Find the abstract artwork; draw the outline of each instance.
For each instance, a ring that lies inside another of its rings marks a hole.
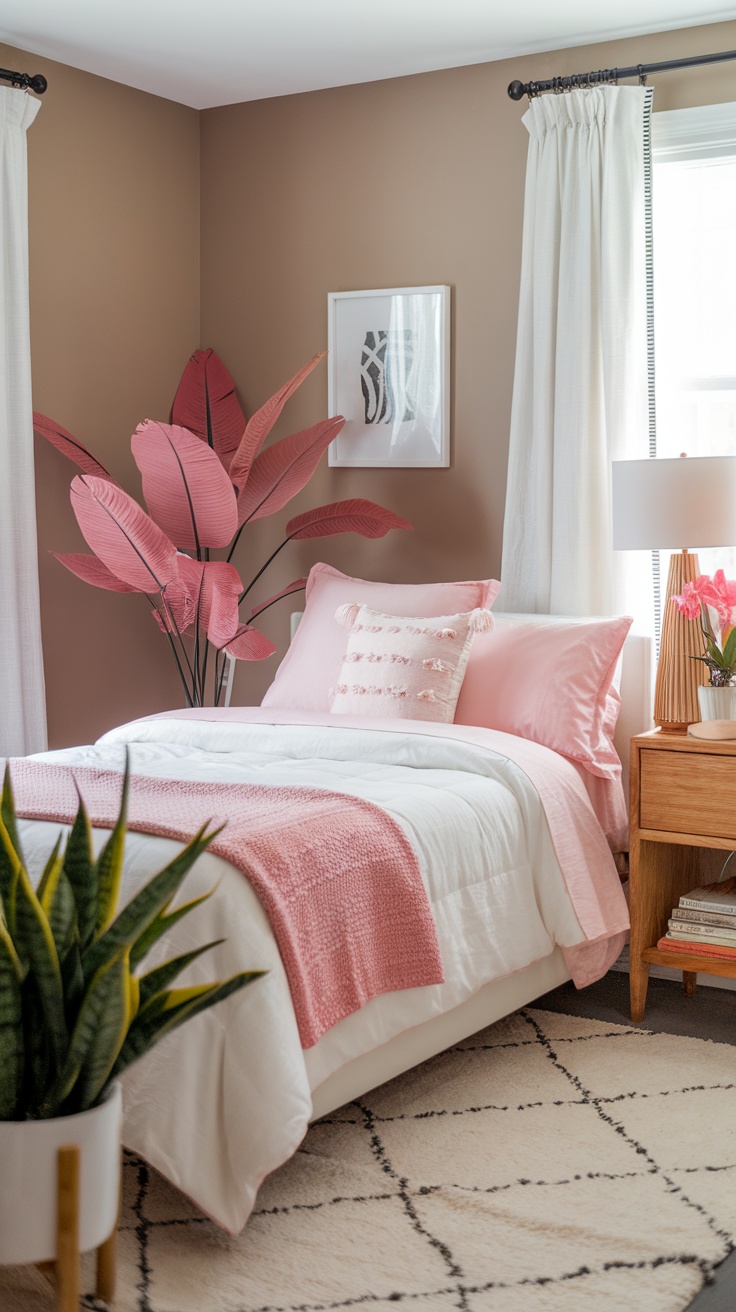
[[[366,333],[360,361],[361,385],[365,408],[365,424],[390,423],[401,412],[403,422],[416,418],[409,394],[401,389],[401,377],[410,369],[413,353],[413,334],[409,328],[400,333],[390,333],[386,330],[370,331]]]
[[[329,414],[345,416],[347,423],[329,450],[330,466],[440,467],[449,465],[449,287],[393,289],[330,294],[328,298],[329,321]]]

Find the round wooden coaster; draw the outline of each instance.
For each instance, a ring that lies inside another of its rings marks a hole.
[[[688,728],[687,735],[706,740],[725,740],[736,739],[736,720],[727,720],[717,719],[691,724]]]

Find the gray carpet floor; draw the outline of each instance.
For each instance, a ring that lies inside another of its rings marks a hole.
[[[736,992],[700,986],[692,998],[684,997],[680,984],[668,980],[650,979],[645,1016],[641,1026],[655,1032],[682,1035],[736,1045]],[[577,990],[572,983],[565,984],[534,1002],[535,1008],[622,1024],[630,1022],[628,974],[610,972],[601,981],[583,990]],[[713,1283],[705,1287],[692,1303],[687,1312],[733,1312],[736,1307],[736,1248],[717,1269]]]

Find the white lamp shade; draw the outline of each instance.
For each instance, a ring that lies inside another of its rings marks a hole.
[[[613,549],[637,550],[701,548],[736,545],[736,456],[663,459],[649,459],[612,462],[613,478]]]

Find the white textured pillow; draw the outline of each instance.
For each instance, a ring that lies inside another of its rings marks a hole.
[[[453,721],[474,632],[490,630],[493,622],[490,611],[479,608],[467,613],[427,618],[394,616],[375,611],[363,605],[353,603],[338,607],[335,619],[351,631],[331,707],[332,713],[367,717],[402,718],[449,723]]]

